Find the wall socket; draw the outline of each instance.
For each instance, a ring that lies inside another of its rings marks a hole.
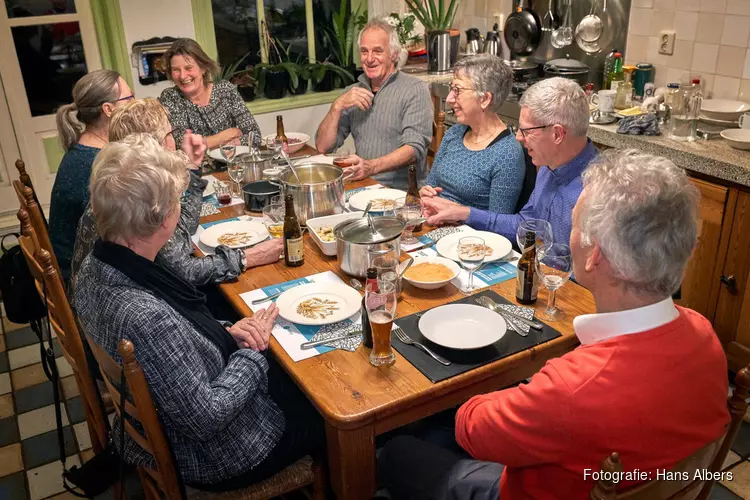
[[[658,42],[658,54],[673,55],[674,51],[675,39],[675,31],[661,31],[659,35]]]

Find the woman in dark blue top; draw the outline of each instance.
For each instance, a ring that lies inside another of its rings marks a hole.
[[[436,155],[434,162],[421,195],[427,197],[440,196],[464,205],[499,213],[514,213],[523,184],[525,172],[525,161],[522,147],[496,113],[508,94],[512,83],[512,71],[499,57],[487,53],[462,59],[455,66],[452,84],[446,101],[454,110],[458,124],[451,127],[446,133]]]
[[[89,180],[94,159],[102,147],[107,144],[109,118],[118,103],[134,98],[132,92],[128,85],[117,72],[110,70],[97,70],[86,75],[77,82],[72,91],[73,103],[62,106],[58,111],[56,117],[59,136],[66,152],[59,166],[51,196],[49,227],[50,239],[66,284],[69,280],[72,257],[78,222],[82,215],[89,200]]]

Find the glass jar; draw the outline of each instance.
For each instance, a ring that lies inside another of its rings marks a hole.
[[[691,84],[689,85],[681,85],[672,93],[669,106],[670,112],[670,116],[668,128],[668,137],[673,140],[680,141],[694,141],[697,137],[697,128],[702,100],[702,95],[700,86]]]

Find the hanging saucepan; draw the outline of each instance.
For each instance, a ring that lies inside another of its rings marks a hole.
[[[513,54],[520,55],[531,55],[536,49],[541,39],[541,22],[537,14],[530,9],[523,7],[523,0],[520,0],[515,12],[510,15],[505,23],[504,32],[504,36],[506,43]]]

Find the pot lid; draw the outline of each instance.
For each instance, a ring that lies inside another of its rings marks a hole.
[[[334,228],[334,233],[337,239],[340,239],[348,243],[359,244],[374,244],[381,243],[393,240],[401,234],[405,227],[405,223],[396,217],[372,217],[374,232],[369,228],[367,217],[363,217],[342,222]]]
[[[545,63],[545,70],[550,69],[559,71],[563,72],[568,71],[580,71],[582,70],[589,71],[589,66],[575,59],[571,59],[569,55],[566,55],[566,57],[552,60]]]
[[[279,187],[266,180],[261,180],[248,183],[243,186],[243,191],[250,194],[255,195],[268,195],[277,194],[281,191]]]
[[[272,159],[276,154],[272,151],[259,151],[255,154],[251,153],[247,153],[237,156],[235,161],[241,161],[245,163],[260,163],[268,161]]]
[[[506,62],[510,67],[513,71],[532,70],[538,68],[539,64],[529,61],[511,60]]]

